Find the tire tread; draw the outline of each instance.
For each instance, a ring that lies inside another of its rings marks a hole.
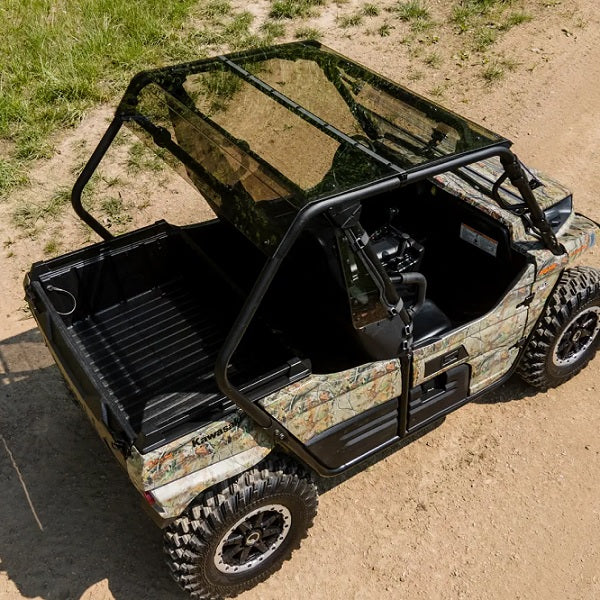
[[[225,482],[206,492],[180,517],[171,523],[164,534],[164,546],[165,556],[172,577],[182,589],[188,592],[193,600],[216,600],[238,594],[255,586],[281,567],[306,536],[316,513],[318,501],[317,488],[306,473],[292,462],[281,459],[270,459],[230,481]],[[250,579],[231,586],[218,586],[207,580],[202,565],[202,559],[206,560],[209,543],[226,522],[257,500],[271,493],[293,494],[302,500],[307,512],[307,525],[302,533],[286,550],[286,554]]]
[[[532,333],[527,346],[517,368],[517,373],[528,383],[543,390],[560,385],[581,371],[593,357],[595,350],[588,353],[585,358],[562,376],[555,376],[548,372],[546,362],[554,342],[561,331],[579,309],[600,296],[600,272],[596,269],[589,267],[574,267],[564,271],[558,281],[539,320]]]

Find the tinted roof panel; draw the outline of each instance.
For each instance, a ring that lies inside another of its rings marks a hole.
[[[225,217],[264,250],[272,251],[300,208],[310,202],[454,158],[465,153],[508,142],[501,137],[425,99],[318,44],[302,42],[254,50],[141,73],[133,79],[117,111],[136,131],[150,135],[153,141],[171,151],[185,167],[186,174],[220,216]]]

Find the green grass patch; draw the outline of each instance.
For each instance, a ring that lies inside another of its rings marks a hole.
[[[533,16],[522,10],[513,10],[514,0],[461,0],[453,6],[451,19],[460,34],[468,34],[466,43],[471,45],[477,52],[484,52],[495,43],[501,33],[532,20]]]
[[[505,76],[505,72],[501,65],[495,62],[488,65],[483,69],[482,74],[483,79],[489,84],[491,84],[500,80]]]
[[[135,142],[129,149],[127,159],[127,168],[129,172],[135,174],[144,171],[152,171],[157,172],[162,170],[165,168],[165,164],[158,154],[160,150],[155,152],[144,144],[140,142]]]
[[[109,99],[116,90],[121,90],[135,71],[173,58],[175,47],[173,40],[174,32],[181,27],[190,10],[196,3],[192,0],[156,3],[152,0],[86,0],[69,1],[37,0],[28,3],[18,0],[4,0],[0,14],[0,28],[3,38],[0,55],[2,98],[0,102],[0,137],[13,142],[15,156],[26,160],[49,155],[47,137],[56,130],[76,124],[90,106]]]
[[[393,28],[389,23],[385,22],[377,29],[377,33],[382,37],[387,37],[390,35]]]
[[[412,31],[416,33],[425,31],[435,26],[435,22],[432,20],[430,11],[424,3],[420,0],[400,1],[391,8],[399,20],[409,23]]]
[[[424,63],[429,66],[433,68],[438,68],[442,63],[442,59],[439,53],[435,52],[433,52],[429,54],[424,58]]]
[[[344,29],[357,26],[361,24],[363,17],[360,13],[355,13],[357,14],[342,15],[337,18],[337,22],[340,27]]]
[[[132,221],[132,217],[124,206],[122,200],[116,197],[109,197],[102,200],[100,204],[100,208],[109,221],[109,225],[124,225]]]
[[[521,11],[517,11],[510,14],[501,24],[498,28],[504,31],[508,30],[514,27],[531,21],[534,18],[529,14]]]
[[[15,188],[26,183],[28,179],[26,172],[22,165],[18,162],[14,161],[10,161],[0,158],[0,200],[10,191]]]
[[[489,48],[497,39],[498,35],[498,30],[485,26],[476,30],[473,35],[473,47],[476,51],[483,52]]]
[[[231,2],[228,0],[211,0],[207,3],[202,2],[198,12],[199,16],[208,19],[216,19],[228,15],[232,12]]]
[[[326,0],[274,0],[271,5],[271,9],[269,13],[270,17],[278,19],[285,19],[304,18],[314,16],[316,7],[324,5]]]
[[[269,38],[274,40],[286,36],[286,28],[284,24],[280,22],[268,21],[261,25],[260,30]]]
[[[452,13],[452,21],[458,28],[461,33],[478,28],[484,25],[488,25],[492,24],[499,29],[506,30],[532,19],[528,14],[521,11],[516,11],[512,13],[505,19],[503,16],[507,9],[513,4],[513,0],[462,0],[454,5]]]
[[[372,17],[377,16],[380,14],[380,10],[378,6],[375,4],[371,3],[367,3],[362,6],[361,11],[362,14],[367,17]]]
[[[399,19],[406,22],[421,20],[430,20],[431,16],[430,12],[420,0],[409,0],[407,1],[402,1],[397,3],[393,9]]]
[[[60,244],[55,238],[51,238],[45,245],[43,250],[46,255],[52,256],[58,254],[60,249]]]
[[[0,9],[0,28],[3,38],[0,48],[0,143],[6,148],[0,161],[0,195],[27,181],[26,174],[28,160],[51,157],[53,149],[49,141],[56,131],[77,125],[91,107],[103,102],[112,102],[122,93],[133,74],[143,69],[205,56],[209,45],[224,46],[223,50],[268,44],[286,32],[275,23],[266,24],[256,33],[252,32],[253,16],[250,12],[234,12],[230,0],[177,0],[169,2],[144,0],[3,0]],[[296,4],[317,5],[325,0],[303,0]]]
[[[47,221],[56,219],[64,210],[70,201],[70,188],[66,187],[59,187],[50,198],[45,201],[36,203],[23,202],[16,207],[13,212],[13,221],[15,225],[23,229],[30,230],[34,229],[39,220]]]
[[[322,37],[323,33],[318,29],[313,27],[303,26],[296,29],[295,34],[295,38],[299,39],[303,39],[318,40]]]

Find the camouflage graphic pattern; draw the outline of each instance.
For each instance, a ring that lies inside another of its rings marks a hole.
[[[215,463],[198,471],[153,490],[153,494],[157,501],[154,506],[162,518],[178,517],[190,503],[203,491],[216,484],[245,471],[260,462],[265,455],[265,449],[259,445],[250,449]]]
[[[519,352],[516,343],[531,332],[564,267],[578,261],[584,251],[595,244],[597,227],[585,217],[572,215],[562,229],[559,238],[569,255],[555,257],[539,240],[527,233],[521,218],[500,207],[492,200],[455,175],[448,173],[436,177],[435,183],[502,223],[510,230],[514,249],[534,258],[536,265],[529,265],[513,290],[488,314],[455,330],[442,339],[414,352],[413,386],[425,381],[425,363],[463,344],[469,355],[461,361],[470,364],[472,371],[470,395],[484,389],[499,379],[511,368]],[[265,457],[273,448],[272,442],[243,415],[234,413],[145,455],[139,454],[134,448],[126,463],[130,477],[141,491],[154,490],[159,498],[160,514],[165,517],[178,515],[196,495],[219,481],[248,469]],[[262,399],[260,404],[302,442],[306,442],[331,427],[401,394],[402,380],[399,360],[389,360],[370,363],[339,373],[312,375]],[[549,178],[543,178],[544,186],[534,191],[542,207],[550,206],[563,198],[569,192]],[[497,167],[487,161],[473,167],[491,179],[498,176]],[[519,306],[532,292],[534,296],[529,307]]]
[[[473,394],[479,392],[497,381],[508,372],[513,365],[519,353],[519,348],[514,345],[521,336],[517,334],[511,338],[510,345],[504,345],[498,348],[493,349],[470,362],[474,375],[470,382],[469,394]],[[516,330],[522,332],[522,329]]]
[[[433,178],[436,184],[479,208],[485,212],[504,222],[510,221],[521,222],[520,218],[500,208],[493,199],[479,192],[466,181],[454,173],[444,173]],[[556,204],[571,194],[569,190],[554,180],[532,169],[528,170],[543,184],[533,191],[534,195],[539,206],[544,210]],[[465,172],[471,178],[487,188],[491,189],[495,181],[505,172],[498,157],[493,157],[486,160],[471,164]],[[501,187],[500,191],[505,201],[510,204],[517,204],[523,201],[518,191],[509,181],[505,181]]]
[[[527,169],[542,185],[533,190],[534,195],[538,204],[542,210],[544,210],[556,204],[572,193],[560,183],[541,173],[534,169]],[[491,158],[469,165],[467,172],[469,176],[491,188],[492,184],[505,172],[498,157],[491,157]],[[520,203],[522,200],[518,191],[507,179],[501,186],[500,191],[506,190],[502,197],[509,203]]]
[[[509,351],[522,337],[527,321],[528,310],[526,306],[518,307],[530,293],[535,273],[534,265],[529,265],[517,284],[493,310],[479,319],[467,324],[438,341],[414,351],[413,368],[413,386],[418,385],[425,380],[425,363],[463,344],[468,354],[463,360],[452,363],[452,367],[467,361],[472,367],[470,394],[476,392],[490,382],[500,377],[509,370],[517,354]],[[435,376],[433,372],[427,378]]]
[[[579,260],[583,253],[595,245],[598,230],[595,224],[584,216],[573,214],[558,238],[567,251],[567,255],[556,256],[539,244],[532,246],[528,244],[519,244],[522,248],[535,258],[538,268],[538,273],[542,277],[555,271],[559,272],[567,266]]]
[[[401,394],[402,384],[400,361],[395,359],[370,363],[338,373],[321,375],[312,375],[262,399],[260,403],[267,411],[301,441],[306,442],[318,434],[331,427]]]
[[[527,326],[524,335],[528,336],[531,332],[542,312],[550,295],[556,284],[560,275],[560,271],[554,271],[554,272],[536,280],[532,287],[533,300],[529,307]]]
[[[248,417],[235,412],[209,424],[196,431],[143,455],[132,448],[132,454],[127,461],[128,473],[138,489],[145,491],[153,489],[251,449],[257,449],[257,462],[271,451],[272,445],[267,436],[257,429]]]

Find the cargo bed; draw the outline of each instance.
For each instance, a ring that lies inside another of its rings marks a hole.
[[[31,273],[30,293],[41,310],[40,325],[59,361],[77,389],[79,396],[122,442],[135,444],[140,452],[145,452],[219,417],[234,408],[215,383],[213,372],[216,356],[241,306],[241,290],[227,280],[194,240],[202,238],[202,226],[197,226],[193,236],[178,228],[160,223],[150,227],[54,260],[36,264]],[[256,398],[289,384],[291,375],[295,380],[308,372],[264,322],[258,320],[250,331],[230,367],[230,378]],[[208,237],[218,236],[233,253],[236,240],[223,240],[227,232],[213,222],[203,226]],[[246,264],[245,273],[257,267]]]

